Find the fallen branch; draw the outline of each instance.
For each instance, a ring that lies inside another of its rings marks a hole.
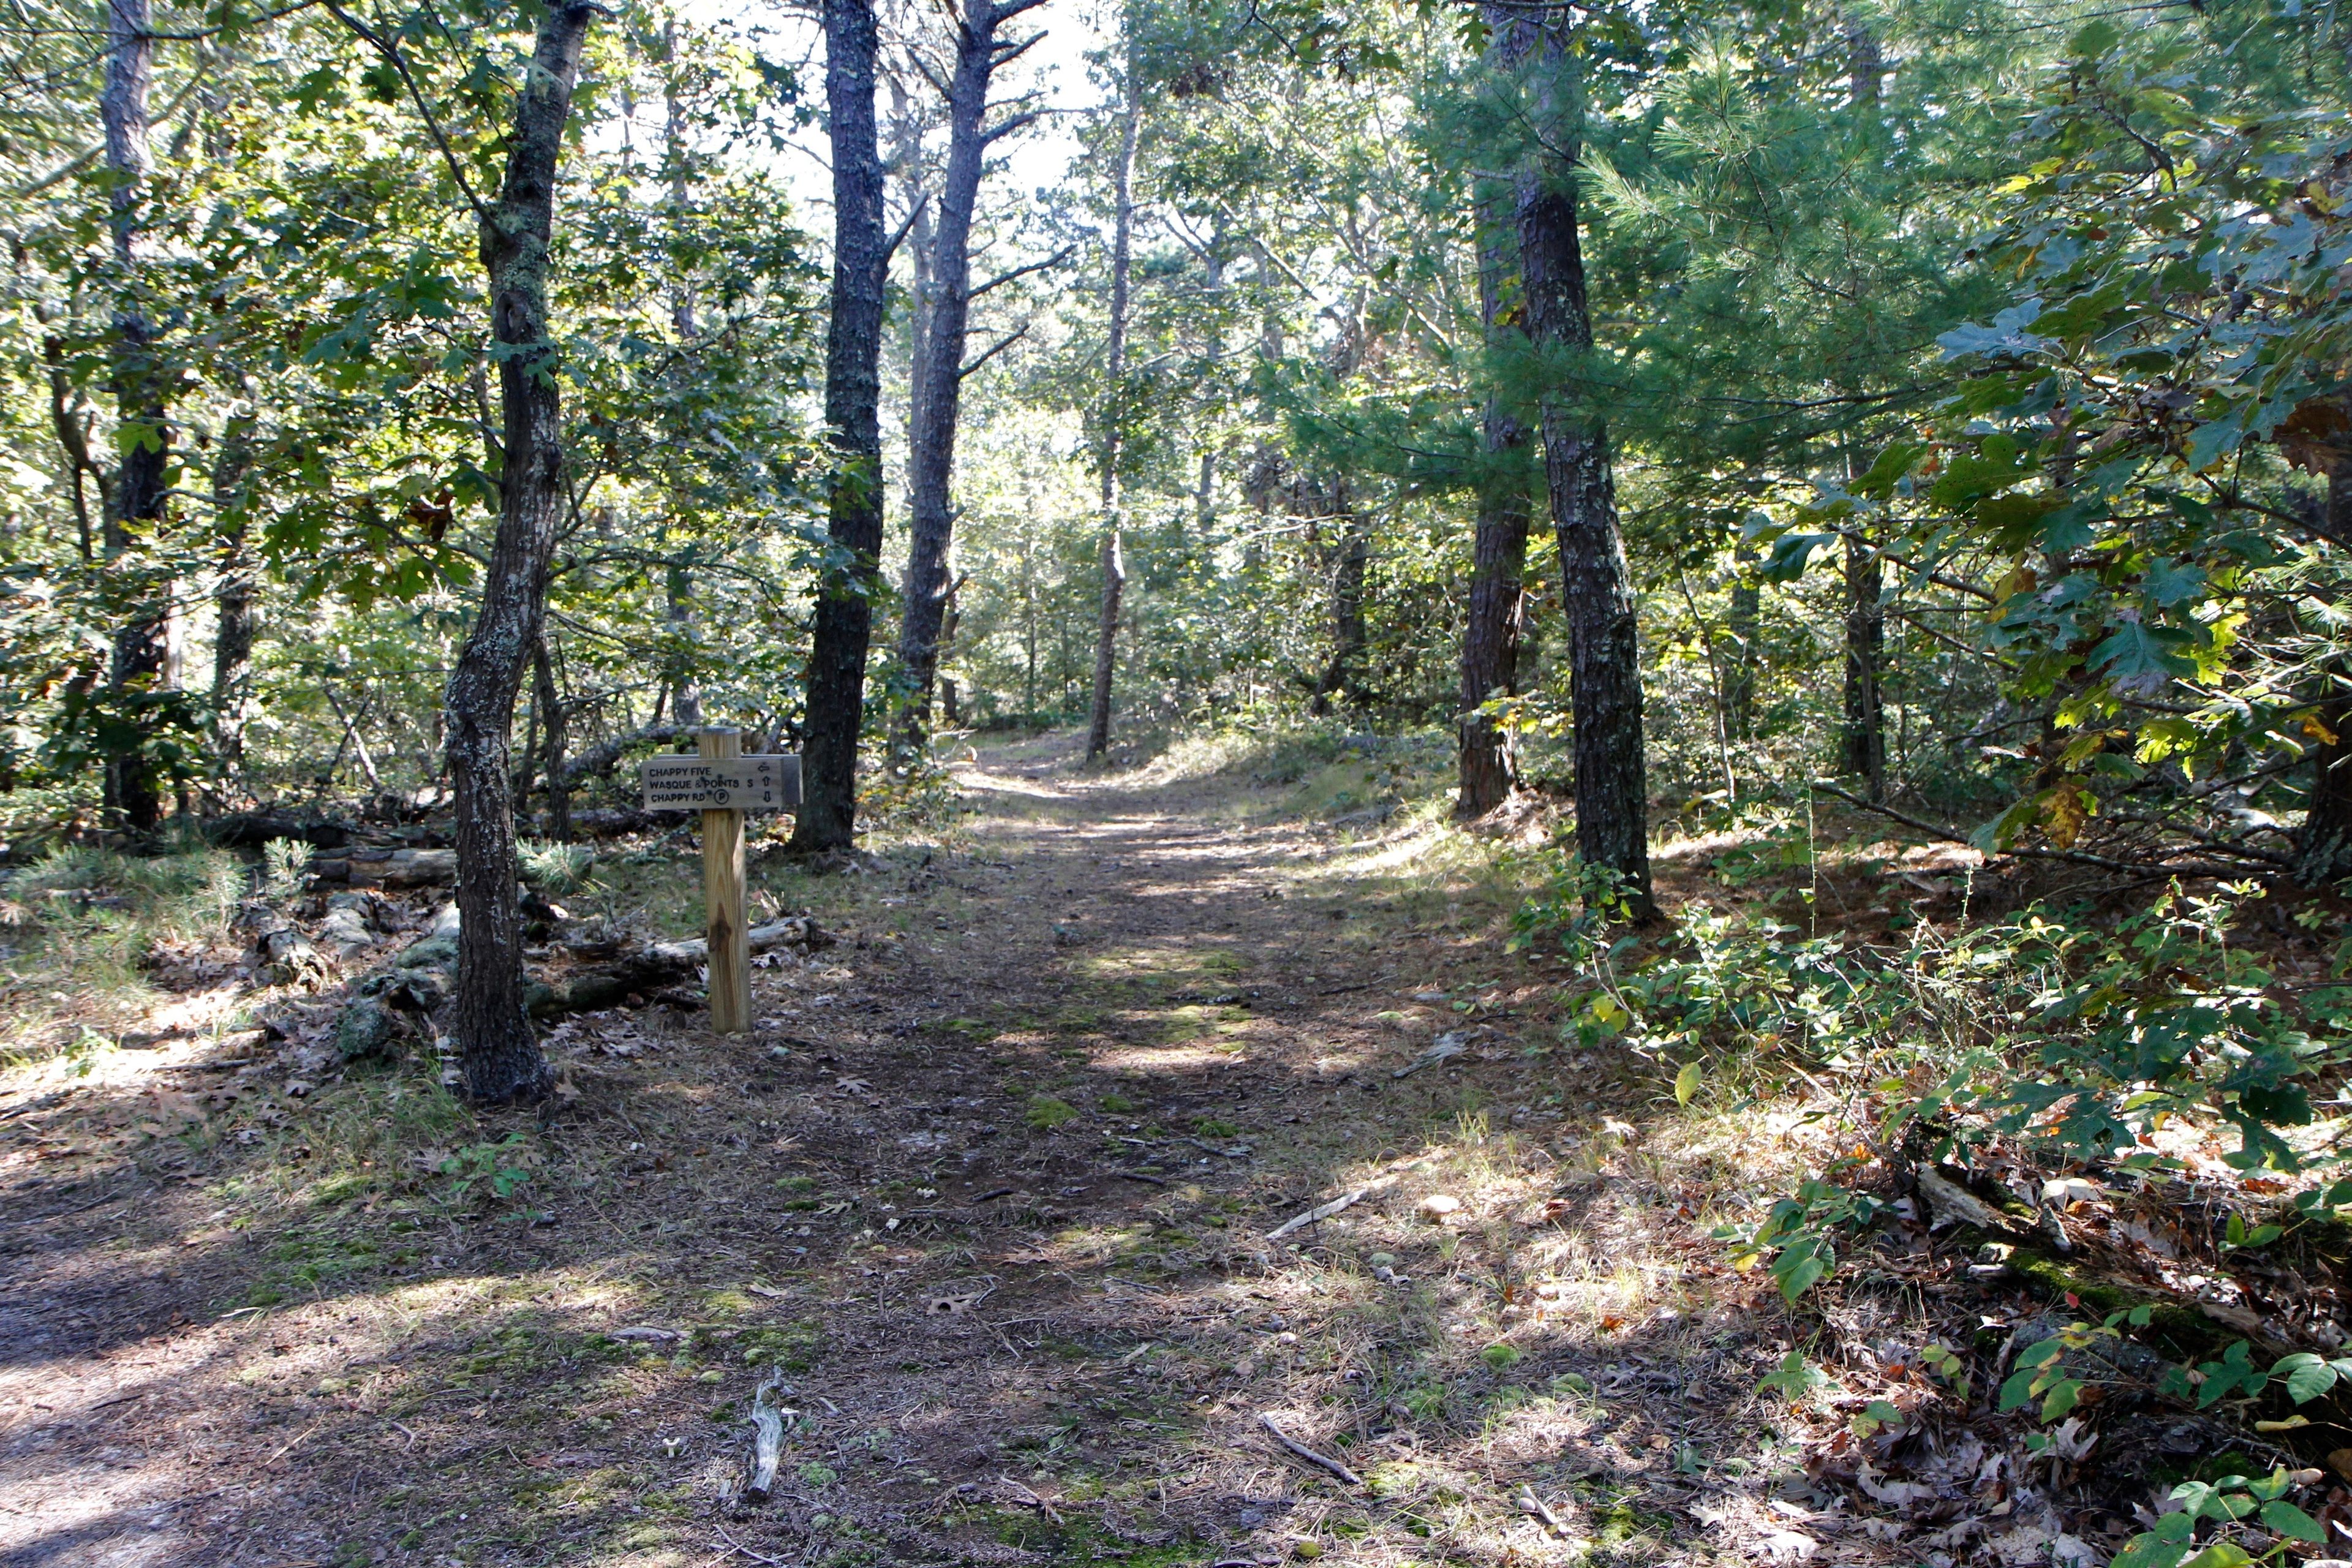
[[[1363,1487],[1365,1483],[1362,1479],[1338,1459],[1323,1455],[1296,1441],[1284,1431],[1270,1414],[1261,1413],[1258,1424],[1274,1437],[1279,1445],[1295,1458],[1327,1472],[1343,1483],[1352,1487]]]
[[[1052,1502],[1024,1484],[1006,1475],[1000,1478],[1001,1484],[1015,1494],[1013,1501],[1038,1510],[1049,1522],[1058,1527],[1064,1521]]]
[[[1926,1199],[1931,1211],[1931,1229],[1953,1224],[1965,1224],[1990,1233],[2014,1232],[2021,1229],[2003,1214],[1934,1170],[1923,1165],[1914,1174],[1921,1196]]]
[[[2144,862],[2126,861],[2080,851],[2031,847],[2012,847],[1997,852],[2011,857],[2082,865],[2145,877],[2180,876],[2231,878],[2259,873],[2248,866],[2219,866],[2205,862],[2165,864],[2162,857],[2186,851],[2159,851],[2156,859]],[[1810,786],[1817,792],[1832,795],[1859,808],[1903,823],[1944,842],[1973,847],[1973,839],[1951,827],[1860,796],[1826,781],[1814,780]],[[2216,844],[2212,847],[2228,849],[2232,847]]]
[[[728,1550],[727,1554],[739,1553],[762,1564],[780,1565],[787,1562],[783,1558],[765,1555],[741,1544],[727,1534],[723,1528],[714,1523],[713,1528]]]
[[[1521,1510],[1538,1518],[1559,1537],[1567,1538],[1571,1532],[1567,1523],[1563,1521],[1528,1488],[1525,1488],[1517,1500]]]
[[[777,1403],[778,1384],[772,1382],[762,1385],[756,1393],[751,1418],[757,1428],[754,1468],[742,1495],[749,1503],[764,1503],[772,1496],[787,1419],[797,1419],[797,1413]]]
[[[691,728],[671,725],[656,725],[631,731],[586,748],[566,761],[562,769],[562,781],[568,788],[593,777],[610,777],[633,749],[670,743],[695,733]]]
[[[1278,1240],[1299,1229],[1337,1215],[1381,1189],[1368,1185],[1297,1215],[1267,1234],[1267,1240]]]

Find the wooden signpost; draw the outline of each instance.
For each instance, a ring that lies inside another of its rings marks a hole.
[[[741,1033],[751,1026],[749,925],[745,910],[744,812],[757,810],[792,810],[801,803],[800,757],[795,754],[744,756],[739,729],[709,726],[698,731],[698,755],[664,754],[646,759],[642,769],[643,804],[647,811],[700,810],[706,890],[709,1001],[711,1027],[720,1033]]]

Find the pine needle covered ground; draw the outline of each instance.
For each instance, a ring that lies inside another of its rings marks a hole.
[[[2013,1357],[2088,1310],[1900,1209],[1841,1244],[1854,1256],[1795,1306],[1725,1238],[1849,1151],[1847,1083],[1719,1056],[1698,1076],[1595,1025],[1591,993],[1556,956],[1508,950],[1537,864],[1513,839],[1445,826],[1432,774],[1398,742],[1295,757],[1192,746],[1121,774],[1081,773],[1064,737],[992,748],[959,773],[963,816],[822,879],[761,861],[766,908],[810,912],[823,936],[762,963],[752,1036],[716,1038],[681,996],[566,1018],[547,1037],[563,1084],[545,1112],[475,1114],[444,1090],[428,1026],[406,1022],[387,1060],[338,1055],[350,984],[430,931],[436,893],[383,898],[338,973],[258,973],[235,921],[244,883],[184,876],[142,954],[90,955],[153,903],[51,865],[46,900],[11,997],[18,1050],[0,1092],[0,1560],[15,1564],[1132,1563],[2104,1563],[2184,1479],[2288,1468],[2305,1518],[2328,1515],[2326,1477],[2264,1435],[2104,1377],[2070,1426],[1994,1407]],[[1664,848],[1664,898],[1880,919],[1886,889],[1950,923],[1964,895],[1931,850],[1888,842],[1864,869],[1780,866],[1770,840],[1738,834]],[[680,836],[572,866],[571,904],[666,932],[690,924],[697,861]],[[774,1495],[742,1497],[761,1388],[791,1411]],[[2076,1240],[2140,1223],[2102,1196],[2074,1210]]]

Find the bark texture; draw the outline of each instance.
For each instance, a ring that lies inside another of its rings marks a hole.
[[[818,590],[803,735],[803,800],[790,843],[796,852],[819,852],[850,847],[855,832],[857,752],[863,717],[866,669],[884,526],[879,406],[879,353],[887,262],[883,225],[883,175],[875,109],[877,30],[872,0],[825,0],[826,79],[835,211],[835,266],[827,346],[825,411],[836,458],[827,511],[832,552]]]
[[[1127,64],[1119,153],[1114,171],[1114,226],[1099,472],[1101,595],[1087,754],[1090,760],[1106,755],[1109,745],[1118,628],[1126,580],[1123,554],[1120,471],[1124,443],[1126,352],[1131,269],[1132,184],[1140,120],[1140,96],[1132,58]]]
[[[163,525],[167,499],[165,478],[168,420],[154,329],[140,301],[140,245],[150,160],[148,108],[153,45],[148,0],[110,0],[107,9],[107,68],[100,100],[119,293],[115,317],[112,374],[121,429],[126,438],[104,514],[103,544],[117,624],[106,682],[115,716],[136,739],[110,755],[107,764],[105,800],[124,826],[140,834],[154,829],[162,815],[162,792],[144,742],[170,662],[169,586],[137,553]]]
[[[1486,407],[1470,596],[1462,647],[1456,816],[1465,819],[1482,816],[1507,799],[1517,779],[1507,737],[1496,723],[1476,711],[1494,695],[1516,693],[1522,590],[1532,505],[1524,468],[1529,433],[1498,394],[1490,395]],[[1482,325],[1490,345],[1505,331],[1502,300],[1509,260],[1498,201],[1481,200],[1478,214],[1480,307]]]
[[[1761,613],[1760,585],[1753,572],[1753,552],[1743,548],[1736,552],[1734,569],[1737,575],[1730,590],[1727,623],[1732,643],[1724,672],[1724,721],[1727,739],[1735,742],[1754,740],[1757,679]]]
[[[243,777],[245,763],[245,731],[253,716],[251,662],[257,634],[257,578],[249,546],[252,462],[255,415],[240,409],[225,423],[212,478],[217,545],[218,575],[214,595],[216,622],[211,697],[216,761],[224,777],[234,784]]]
[[[2308,888],[2320,888],[2352,877],[2352,665],[2339,659],[2326,670],[2318,703],[2318,721],[2326,734],[2315,737],[2305,819],[2297,837],[2296,881]],[[2330,470],[2326,501],[2328,528],[2338,537],[2352,537],[2352,462]]]
[[[1023,46],[1000,40],[1003,25],[1044,0],[963,0],[956,34],[956,59],[947,85],[949,142],[932,237],[933,299],[919,381],[912,388],[909,437],[909,543],[898,651],[905,704],[895,741],[901,752],[918,751],[927,740],[947,595],[953,518],[951,485],[971,298],[970,231],[989,147],[1034,119],[1033,112],[1017,114],[988,125],[988,93],[996,66]]]
[[[1339,535],[1329,557],[1332,653],[1314,689],[1309,710],[1318,716],[1330,712],[1335,698],[1360,704],[1365,697],[1364,668],[1369,645],[1364,603],[1370,552],[1370,527],[1354,505],[1346,480],[1339,478],[1330,485],[1325,515],[1340,522]]]
[[[1885,754],[1882,680],[1885,637],[1882,562],[1867,543],[1849,538],[1845,542],[1844,569],[1846,605],[1844,633],[1844,675],[1841,751],[1842,771],[1864,782],[1871,800],[1884,795]]]
[[[569,781],[566,773],[567,714],[556,675],[549,638],[542,634],[533,658],[536,703],[541,721],[541,755],[547,795],[549,837],[560,842],[572,837]]]
[[[460,928],[457,985],[450,1016],[468,1095],[485,1101],[537,1100],[547,1092],[551,1075],[527,1015],[509,760],[510,731],[520,682],[541,637],[550,567],[565,511],[560,392],[548,313],[550,254],[558,161],[593,5],[558,2],[539,16],[532,61],[519,99],[502,187],[481,218],[481,254],[490,282],[492,334],[505,352],[499,364],[503,463],[500,511],[476,621],[453,669],[446,692],[446,748],[453,784]]]
[[[1580,111],[1571,60],[1558,34],[1549,29],[1525,65],[1531,122],[1542,134],[1525,157],[1515,192],[1520,270],[1529,336],[1538,353],[1559,361],[1565,374],[1550,377],[1539,408],[1546,484],[1560,555],[1569,636],[1579,852],[1587,864],[1617,871],[1637,917],[1654,913],[1646,844],[1646,773],[1635,602],[1621,537],[1605,422],[1580,405],[1577,366],[1593,347],[1574,170],[1580,150]]]

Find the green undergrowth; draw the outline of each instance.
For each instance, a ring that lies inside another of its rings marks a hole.
[[[2333,1398],[2352,1363],[2262,1355],[2196,1309],[2143,1283],[2110,1282],[2044,1244],[2072,1205],[2165,1215],[2200,1268],[2330,1267],[2352,1196],[2337,1108],[2352,1056],[2352,946],[2312,902],[2265,923],[2263,889],[2252,883],[2193,891],[2174,884],[2128,910],[2039,906],[1971,921],[1897,921],[1884,939],[1799,929],[1752,905],[1733,913],[1695,903],[1648,932],[1629,928],[1612,880],[1554,848],[1541,889],[1516,914],[1514,945],[1564,966],[1562,1042],[1580,1051],[1609,1046],[1648,1066],[1659,1097],[1741,1126],[1801,1099],[1799,1146],[1815,1162],[1787,1194],[1715,1229],[1738,1265],[1766,1267],[1792,1305],[1823,1282],[1904,1202],[1916,1220],[1973,1202],[1994,1234],[1969,1231],[2011,1278],[2044,1298],[2173,1357],[2169,1394],[2204,1406],[2224,1400],[2251,1416],[2256,1397]]]
[[[0,879],[0,995],[9,1018],[0,1035],[0,1058],[19,1062],[47,1056],[77,1042],[73,1026],[109,1032],[127,1026],[159,996],[149,978],[159,955],[179,945],[223,941],[254,881],[255,870],[233,853],[190,842],[169,853],[142,858],[87,845],[64,845]]]

